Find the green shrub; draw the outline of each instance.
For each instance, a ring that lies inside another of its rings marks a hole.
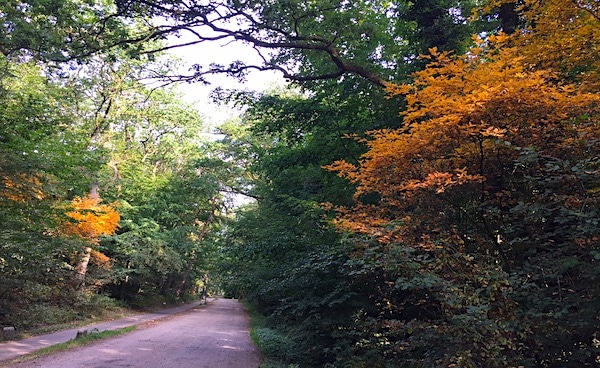
[[[66,323],[79,319],[77,312],[71,308],[57,306],[43,303],[41,304],[32,305],[25,309],[20,310],[12,316],[15,325],[23,329]]]
[[[100,317],[104,315],[119,311],[124,307],[121,302],[106,295],[91,293],[81,293],[76,296],[72,307],[78,314],[84,318],[93,318]]]
[[[258,327],[253,330],[253,337],[258,346],[266,356],[279,359],[288,362],[293,361],[296,355],[297,347],[293,340],[292,340],[280,333],[270,328],[264,327]]]
[[[151,309],[154,307],[163,305],[169,303],[168,298],[162,295],[155,293],[146,293],[140,294],[135,295],[133,299],[128,303],[132,308],[144,310]]]

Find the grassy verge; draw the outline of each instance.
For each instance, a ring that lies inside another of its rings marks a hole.
[[[96,323],[118,319],[141,313],[150,313],[178,306],[198,300],[199,299],[187,299],[185,300],[177,300],[176,302],[148,305],[143,308],[136,309],[120,305],[108,305],[104,304],[89,306],[86,313],[77,314],[73,311],[71,320],[67,321],[57,322],[52,310],[48,310],[43,313],[39,313],[24,323],[20,321],[21,326],[17,325],[17,329],[12,333],[3,335],[0,329],[0,342],[17,340],[68,329],[80,327]],[[10,326],[8,323],[4,325]]]
[[[245,306],[250,316],[250,337],[257,347],[261,350],[262,356],[262,360],[260,368],[298,368],[300,365],[290,362],[295,360],[294,354],[295,346],[291,340],[280,332],[268,327],[266,318],[255,310],[251,305],[245,303]]]
[[[134,331],[137,326],[131,326],[120,329],[114,330],[108,330],[96,333],[91,333],[84,336],[61,343],[43,348],[32,353],[6,362],[0,363],[0,367],[4,367],[16,363],[29,361],[44,356],[76,347],[87,345],[93,342],[125,334]]]
[[[5,341],[10,341],[22,339],[44,334],[51,333],[67,329],[85,326],[90,324],[124,318],[141,312],[126,308],[121,308],[117,310],[105,311],[98,318],[97,316],[79,319],[64,323],[46,325],[23,329],[19,329],[13,334],[6,336],[0,335],[0,342]]]

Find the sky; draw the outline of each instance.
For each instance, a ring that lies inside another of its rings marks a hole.
[[[241,85],[235,78],[222,75],[215,75],[207,76],[207,80],[212,84],[207,86],[200,83],[182,83],[178,85],[178,89],[184,96],[184,100],[194,104],[211,124],[217,125],[236,115],[236,111],[230,107],[213,104],[209,96],[212,90],[218,87],[225,89],[239,89],[255,91],[264,91],[284,84],[284,79],[280,73],[264,71],[265,72],[253,71],[249,75],[246,82]],[[226,65],[235,60],[252,61],[258,59],[250,47],[240,43],[228,44],[223,41],[215,41],[171,49],[171,54],[183,60],[184,66],[180,72],[187,73],[191,65],[196,63],[207,66],[212,62]],[[170,38],[169,43],[180,43],[193,41],[182,36],[181,38]]]
[[[220,87],[224,89],[239,89],[255,91],[263,91],[284,85],[284,78],[280,73],[266,71],[262,72],[252,71],[248,76],[246,82],[242,84],[234,78],[223,75],[206,76],[211,85],[205,85],[201,83],[181,83],[176,87],[183,95],[184,101],[191,103],[196,107],[205,118],[209,126],[214,127],[239,114],[231,107],[214,104],[209,96],[213,89]],[[240,43],[227,45],[222,42],[215,41],[194,45],[171,49],[171,54],[183,60],[184,66],[180,72],[186,73],[191,65],[197,63],[203,65],[207,65],[214,62],[226,65],[235,60],[253,61],[257,58],[251,48]],[[253,198],[235,194],[230,197],[235,208],[255,201]],[[192,41],[181,38],[177,39],[169,39],[169,43],[177,42],[179,43]]]

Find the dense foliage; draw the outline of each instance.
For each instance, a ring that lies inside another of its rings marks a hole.
[[[182,102],[172,89],[151,87],[142,82],[172,62],[164,58],[155,61],[139,56],[133,57],[131,48],[102,50],[95,46],[127,37],[135,24],[118,18],[100,19],[116,8],[108,2],[11,2],[0,10],[3,28],[0,40],[0,192],[0,325],[27,328],[101,315],[105,309],[113,309],[125,302],[134,307],[148,307],[187,298],[206,286],[215,256],[214,231],[221,218],[225,199],[221,192],[228,179],[202,147],[205,143],[201,136],[204,129],[199,111]],[[76,62],[64,61],[78,54],[86,54]],[[48,38],[38,38],[40,31]]]
[[[184,298],[209,285],[246,300],[265,322],[253,332],[266,356],[265,366],[338,367],[591,367],[600,363],[600,244],[599,75],[600,15],[597,2],[585,0],[455,2],[444,0],[386,1],[116,1],[7,2],[0,12],[0,212],[0,323],[28,327],[41,320],[60,323],[116,306],[115,299],[138,308]],[[293,85],[263,93],[220,91],[215,97],[245,106],[241,117],[219,127],[220,141],[201,139],[204,128],[199,113],[167,88],[143,83],[153,76],[166,81],[203,81],[206,73],[226,73],[242,78],[252,69],[280,71]],[[180,45],[163,43],[165,35],[192,34],[191,44],[214,41],[247,43],[260,55],[260,64],[205,65],[200,61],[184,76],[160,52]],[[249,200],[232,213],[242,195]]]
[[[473,367],[569,367],[596,366],[599,354],[598,226],[598,106],[595,50],[598,21],[596,4],[563,2],[539,3],[533,1],[519,6],[497,2],[478,10],[478,22],[498,18],[511,36],[497,32],[479,33],[466,49],[458,33],[444,45],[435,45],[422,55],[410,82],[403,84],[387,83],[388,101],[381,100],[359,84],[305,84],[302,97],[272,95],[253,101],[244,118],[253,134],[269,141],[257,154],[258,191],[262,199],[241,213],[229,244],[238,274],[232,290],[244,295],[270,320],[267,337],[274,360],[306,366]],[[349,188],[316,167],[323,166],[354,184]],[[401,109],[400,121],[388,119]],[[358,112],[367,105],[371,113]],[[271,347],[277,341],[281,349]]]

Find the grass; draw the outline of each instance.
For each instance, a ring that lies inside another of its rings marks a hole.
[[[260,344],[259,337],[257,333],[260,328],[266,325],[266,317],[256,311],[254,307],[250,304],[245,301],[241,300],[250,317],[250,335],[251,339],[256,346],[260,348]]]
[[[129,308],[124,306],[107,308],[103,308],[99,306],[94,310],[87,313],[85,317],[81,316],[74,320],[62,323],[55,323],[47,324],[33,323],[37,326],[21,328],[17,325],[17,330],[10,334],[3,334],[0,330],[0,342],[7,341],[13,341],[17,340],[68,329],[80,327],[95,323],[113,320],[123,318],[140,313],[153,312],[181,305],[195,300],[191,300],[179,301],[175,303],[159,304],[143,309],[137,309]],[[49,311],[46,315],[42,314],[38,320],[46,322],[54,319]]]
[[[3,336],[0,333],[0,342],[5,341],[12,341],[63,330],[73,328],[85,326],[94,323],[112,320],[127,317],[140,312],[130,309],[122,308],[118,310],[104,312],[102,316],[99,318],[90,317],[76,320],[69,322],[57,324],[45,325],[31,328],[21,329],[17,329],[14,334],[7,336]]]
[[[0,363],[0,367],[4,367],[16,363],[29,361],[58,352],[67,350],[76,347],[88,345],[96,341],[110,338],[128,333],[136,330],[137,326],[136,325],[114,330],[108,330],[96,333],[90,333],[81,337],[67,341],[68,342],[61,343],[43,348],[32,353],[12,360]]]
[[[288,356],[291,345],[287,338],[275,331],[267,327],[267,321],[266,317],[257,312],[250,304],[244,303],[250,317],[250,336],[255,345],[261,350],[262,356],[262,360],[260,368],[297,368],[298,364],[289,363],[284,361],[289,360],[290,356]]]

